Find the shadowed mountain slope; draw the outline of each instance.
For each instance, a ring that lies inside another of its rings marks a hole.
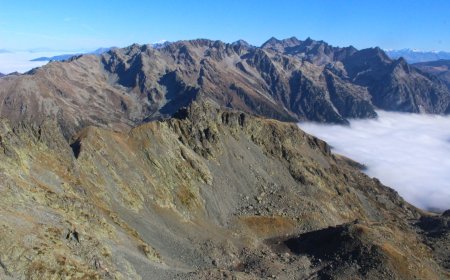
[[[419,63],[413,64],[413,66],[423,71],[424,72],[434,75],[444,82],[450,89],[450,60],[436,60],[438,61],[434,61]]]

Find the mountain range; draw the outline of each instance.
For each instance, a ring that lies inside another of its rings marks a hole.
[[[427,62],[439,60],[444,59],[450,59],[450,52],[440,51],[423,51],[408,49],[403,49],[399,50],[385,50],[386,54],[393,59],[397,59],[403,57],[409,63],[414,63]]]
[[[412,67],[404,59],[392,60],[379,48],[357,50],[353,47],[341,48],[333,47],[322,41],[290,39],[280,40],[272,38],[260,47],[253,47],[242,40],[228,45],[220,41],[198,40],[176,42],[156,49],[149,45],[134,45],[121,49],[113,49],[102,55],[86,55],[74,57],[67,62],[54,62],[23,75],[9,77],[0,81],[0,97],[7,101],[2,107],[0,115],[17,121],[29,119],[38,122],[50,115],[59,119],[67,137],[88,124],[105,125],[132,126],[146,121],[170,117],[182,107],[197,99],[208,98],[223,106],[258,115],[285,121],[311,120],[320,122],[347,123],[347,118],[376,118],[375,109],[443,114],[449,112],[450,96],[449,90],[443,82]],[[43,105],[34,106],[35,101]]]
[[[166,43],[159,47],[135,44],[125,48],[112,49],[100,55],[80,55],[61,62],[55,61],[24,74],[10,74],[0,79],[0,279],[9,279],[383,279],[448,279],[450,275],[450,212],[432,213],[417,208],[405,201],[395,191],[363,173],[361,164],[332,152],[327,143],[302,131],[295,123],[301,120],[347,124],[349,118],[376,118],[376,109],[441,114],[449,113],[450,93],[444,82],[435,76],[411,66],[403,59],[392,60],[379,48],[359,50],[353,47],[338,48],[321,41],[271,38],[258,48],[241,40],[230,44],[203,39]]]

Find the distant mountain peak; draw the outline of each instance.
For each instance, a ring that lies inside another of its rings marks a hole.
[[[292,37],[280,40],[274,37],[272,37],[264,43],[262,44],[261,48],[266,49],[270,49],[279,50],[287,47],[291,47],[296,46],[302,43],[302,41],[301,41],[295,37]]]
[[[391,60],[391,59],[381,48],[377,47],[372,47],[374,48],[369,48],[359,51],[360,55],[366,57],[366,59],[380,59],[381,61],[385,61],[390,62]]]
[[[251,46],[247,41],[240,39],[232,43],[233,46],[242,46],[249,47]]]
[[[299,44],[302,42],[299,39],[294,36],[293,36],[289,38],[287,38],[281,41],[288,42],[294,44]]]
[[[272,44],[280,42],[280,40],[273,36],[271,37],[267,40],[267,41],[263,43],[261,47],[264,47],[266,45]]]
[[[305,41],[305,43],[311,43],[315,41],[310,37],[308,36]]]

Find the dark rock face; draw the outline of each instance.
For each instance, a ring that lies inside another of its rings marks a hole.
[[[382,49],[376,48],[364,49],[359,51],[352,47],[342,48],[333,47],[322,41],[316,41],[309,39],[302,41],[292,38],[284,40],[277,40],[273,38],[261,46],[264,48],[308,61],[316,65],[323,65],[328,64],[326,68],[346,82],[366,88],[371,97],[372,104],[378,108],[391,111],[420,112],[440,114],[447,113],[447,109],[450,103],[450,92],[442,82],[413,68],[402,58],[395,60],[390,59]],[[357,114],[351,115],[358,118]]]
[[[405,60],[401,58],[395,61],[390,60],[380,48],[361,50],[343,61],[349,77],[353,83],[367,87],[372,97],[372,102],[376,107],[387,110],[394,111],[433,113],[438,114],[446,113],[450,101],[450,97],[448,89],[442,82],[432,76],[426,75],[407,64]]]
[[[5,101],[0,110],[0,115],[16,121],[31,120],[38,122],[50,116],[58,118],[67,137],[89,124],[112,127],[119,129],[136,125],[145,121],[170,117],[180,108],[189,104],[194,100],[212,99],[221,106],[233,108],[249,113],[285,121],[311,120],[321,122],[347,123],[347,118],[376,118],[375,108],[412,112],[443,113],[448,112],[449,91],[441,81],[411,67],[403,60],[391,60],[378,48],[359,51],[352,47],[343,48],[333,47],[322,41],[290,39],[280,40],[272,38],[260,47],[255,47],[242,40],[231,44],[203,39],[170,43],[155,48],[150,45],[134,45],[121,49],[113,49],[101,56],[87,55],[75,57],[66,62],[54,62],[24,75],[10,75],[0,81],[0,97]]]
[[[6,76],[4,74],[0,73],[0,77]]]

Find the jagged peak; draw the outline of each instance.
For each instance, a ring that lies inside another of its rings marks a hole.
[[[292,36],[292,37],[284,39],[281,41],[283,42],[291,44],[295,44],[297,45],[301,43],[301,41],[297,38],[294,36]]]
[[[358,51],[358,49],[352,45],[349,46],[344,48],[350,51],[354,52]]]
[[[316,41],[314,40],[310,37],[308,36],[304,42],[305,43],[312,43]]]
[[[335,48],[335,49],[340,47],[337,47],[333,46],[322,40],[315,40],[309,37],[305,39],[307,40],[301,41],[301,44],[298,44],[304,47],[313,46],[322,45],[326,47]]]
[[[251,45],[246,41],[242,39],[240,39],[230,44],[233,46],[240,46],[251,47]]]
[[[377,46],[373,48],[372,48],[376,53],[380,55],[385,56],[387,57],[386,52],[385,54],[384,50]]]
[[[368,58],[370,57],[375,58],[375,57],[379,59],[384,62],[392,62],[392,61],[383,50],[379,47],[375,47],[373,48],[369,48],[363,49],[357,52],[360,55],[365,56]]]
[[[134,43],[126,48],[130,49],[141,48],[142,45],[141,45],[137,43]]]
[[[225,45],[225,43],[223,41],[219,40],[214,40],[202,38],[198,38],[200,39],[187,40],[183,41],[179,41],[179,43],[185,43],[190,44],[196,46],[210,46]]]
[[[260,46],[262,47],[260,48],[273,49],[277,49],[296,46],[302,43],[302,41],[301,41],[294,36],[284,39],[280,40],[274,37],[272,37]]]
[[[397,63],[400,64],[407,64],[407,62],[405,58],[403,57],[401,57],[397,59]]]
[[[220,40],[214,40],[199,38],[201,39],[187,40],[182,40],[174,42],[163,48],[161,49],[167,49],[167,48],[171,49],[183,47],[188,48],[211,48],[224,49],[227,45],[227,44]]]
[[[401,57],[396,60],[395,59],[394,66],[395,67],[399,67],[404,70],[408,72],[408,74],[411,70],[411,69],[405,58]]]
[[[265,42],[261,45],[261,48],[267,48],[273,46],[275,44],[279,43],[280,41],[280,40],[272,36],[271,38],[270,38]]]

